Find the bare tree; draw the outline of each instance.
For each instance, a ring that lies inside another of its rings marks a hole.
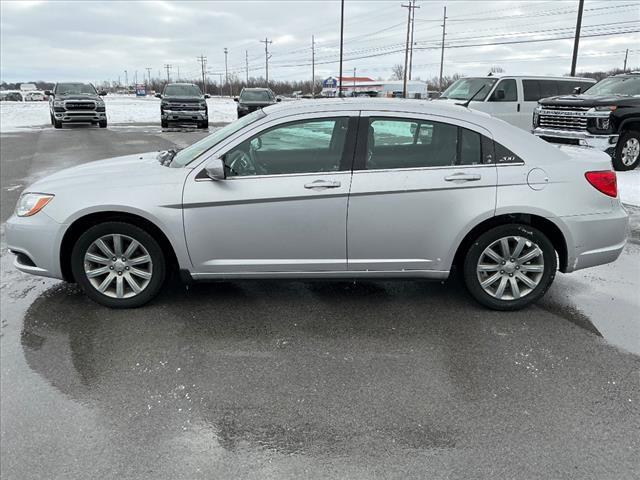
[[[392,73],[391,80],[403,80],[404,76],[404,67],[400,64],[395,64],[392,68]]]

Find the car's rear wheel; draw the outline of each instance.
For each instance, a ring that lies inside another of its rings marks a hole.
[[[615,170],[622,171],[635,169],[640,163],[640,132],[631,130],[624,133],[620,137],[615,152],[613,163]]]
[[[540,299],[548,289],[554,279],[557,267],[557,260],[555,250],[549,239],[540,231],[527,225],[510,224],[496,227],[480,235],[471,245],[464,260],[464,272],[465,282],[469,291],[476,300],[487,307],[498,310],[515,310],[520,309]]]
[[[106,222],[92,227],[80,236],[72,250],[71,262],[73,277],[89,297],[98,303],[113,308],[132,308],[144,305],[156,296],[163,284],[166,273],[166,263],[164,253],[156,240],[144,230],[136,226],[122,222]]]

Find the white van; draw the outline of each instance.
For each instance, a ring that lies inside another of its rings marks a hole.
[[[575,88],[579,88],[583,91],[595,83],[595,79],[578,77],[548,77],[526,76],[488,76],[484,77],[469,77],[461,78],[448,87],[437,100],[460,104],[473,98],[467,107],[488,113],[524,130],[531,131],[533,112],[538,102],[542,98],[573,93]]]

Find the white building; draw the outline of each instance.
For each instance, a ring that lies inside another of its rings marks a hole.
[[[385,80],[374,80],[367,77],[342,77],[342,90],[344,96],[359,96],[363,95],[385,97],[401,97],[403,90],[403,81]],[[407,80],[407,98],[428,98],[427,82],[415,80]],[[321,92],[321,96],[332,97],[338,96],[339,81],[339,77],[329,77],[323,81],[323,88]]]
[[[20,91],[25,92],[29,91],[33,91],[37,90],[37,88],[35,84],[31,83],[24,83],[20,85]]]

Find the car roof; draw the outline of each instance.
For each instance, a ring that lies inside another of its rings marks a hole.
[[[272,90],[270,88],[262,87],[245,87],[241,90],[261,91],[268,91]]]
[[[181,82],[174,82],[166,85],[166,86],[173,85],[178,85],[193,86],[197,86],[197,85],[193,83]]]
[[[462,77],[457,80],[476,78],[493,79],[525,79],[548,80],[560,80],[569,81],[573,80],[590,81],[595,81],[595,79],[589,77],[553,76],[520,75],[494,75],[488,76],[478,76]]]
[[[268,114],[285,115],[308,112],[311,108],[313,112],[350,110],[373,110],[422,114],[432,114],[467,120],[474,117],[486,119],[491,118],[489,114],[464,107],[464,106],[429,100],[372,98],[368,97],[354,97],[349,98],[335,98],[300,100],[292,102],[286,102],[267,107],[263,110]]]

